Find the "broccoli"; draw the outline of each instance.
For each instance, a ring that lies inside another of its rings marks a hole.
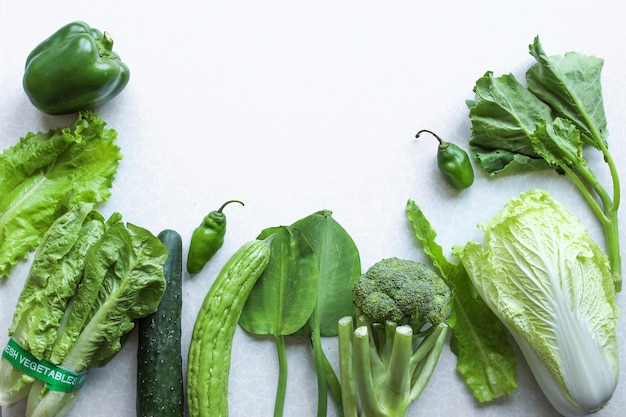
[[[434,370],[446,340],[448,329],[445,319],[449,308],[451,292],[445,281],[436,272],[419,262],[390,258],[378,262],[356,280],[353,287],[353,302],[357,310],[356,325],[354,318],[349,316],[339,320],[338,327],[340,379],[343,417],[403,417],[407,415],[409,407],[422,393]]]
[[[353,303],[369,321],[376,323],[384,323],[391,320],[397,324],[410,324],[417,332],[426,324],[437,325],[443,321],[448,311],[450,296],[450,289],[440,275],[423,263],[395,258],[387,258],[375,264],[354,283],[353,290]]]

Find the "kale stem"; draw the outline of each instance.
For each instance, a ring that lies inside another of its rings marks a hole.
[[[602,225],[606,241],[607,251],[610,263],[612,277],[614,282],[616,291],[620,292],[622,287],[621,270],[621,259],[617,210],[620,202],[615,200],[620,198],[619,178],[613,177],[614,191],[613,201],[599,182],[591,170],[586,166],[567,167],[564,163],[561,167],[575,184],[582,194],[598,218]],[[589,191],[588,186],[592,188],[601,200],[602,207]],[[612,159],[607,160],[612,163]]]
[[[600,138],[597,139],[599,148],[603,154],[604,160],[608,166],[609,170],[612,180],[613,189],[613,193],[612,206],[610,210],[617,211],[619,207],[621,195],[619,177],[615,163],[609,151],[607,146],[604,141]]]
[[[621,257],[619,237],[618,218],[617,210],[608,213],[609,219],[608,223],[606,224],[604,228],[607,241],[607,248],[610,264],[611,272],[615,286],[616,292],[620,292],[622,288],[621,265]]]
[[[274,412],[274,417],[279,417],[283,416],[286,393],[288,370],[287,356],[284,336],[280,335],[276,335],[275,338],[277,350],[279,367],[279,373],[278,382]]]
[[[591,186],[601,199],[604,206],[606,195],[605,191],[600,190],[599,193],[598,187],[601,189],[598,182],[594,175],[587,170],[583,171],[579,169],[574,169],[562,163],[560,166],[574,183],[581,193],[600,222],[604,225],[608,220],[605,212],[603,206],[600,205],[587,186]]]

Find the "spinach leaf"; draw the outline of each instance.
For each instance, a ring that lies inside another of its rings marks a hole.
[[[337,321],[341,318],[354,313],[354,307],[352,303],[352,285],[361,273],[360,256],[356,245],[349,234],[332,216],[332,212],[323,210],[312,214],[296,222],[291,226],[301,230],[313,247],[320,276],[320,283],[317,296],[320,332],[320,336],[336,336],[338,329]]]
[[[311,246],[298,229],[286,225],[263,230],[257,239],[263,239],[271,235],[275,235],[272,243],[270,261],[249,295],[238,323],[248,332],[259,335],[273,335],[276,343],[279,362],[279,373],[274,415],[280,417],[283,413],[287,384],[288,370],[285,339],[286,335],[292,334],[306,324],[316,305],[319,277],[316,260]]]
[[[320,275],[320,281],[316,300],[317,304],[307,324],[299,333],[309,335],[312,347],[318,383],[318,416],[325,416],[327,409],[327,392],[329,388],[341,412],[342,407],[340,383],[324,352],[321,341],[321,336],[335,336],[338,332],[338,322],[342,317],[354,315],[354,307],[352,301],[352,285],[361,273],[360,256],[356,245],[349,234],[332,216],[332,212],[325,210],[321,210],[295,222],[292,226],[301,230],[313,246]]]

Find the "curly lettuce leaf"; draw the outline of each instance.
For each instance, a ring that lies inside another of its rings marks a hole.
[[[436,242],[436,233],[423,213],[414,201],[409,200],[406,207],[407,215],[413,226],[417,238],[422,242],[424,251],[443,277],[451,284],[453,291],[451,310],[447,322],[453,332],[450,341],[450,349],[457,357],[457,368],[476,399],[480,402],[486,402],[508,395],[518,387],[516,380],[516,361],[514,349],[509,342],[507,333],[497,317],[477,294],[462,264],[455,264],[448,261],[441,247]]]
[[[105,127],[106,123],[93,111],[82,111],[71,126],[43,133],[30,133],[0,155],[0,277],[8,276],[13,266],[36,248],[46,230],[58,216],[80,202],[101,203],[109,198],[113,179],[122,156],[119,148],[114,142],[117,136],[117,131]]]
[[[485,235],[484,245],[472,241],[462,248],[455,248],[453,253],[460,258],[480,296],[507,327],[517,342],[543,392],[557,410],[565,415],[586,415],[603,407],[611,398],[617,385],[619,360],[616,330],[619,312],[615,304],[616,296],[607,256],[593,240],[578,218],[543,190],[532,190],[511,201],[487,224],[482,225]]]

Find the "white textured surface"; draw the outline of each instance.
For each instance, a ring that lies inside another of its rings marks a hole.
[[[186,351],[198,307],[221,266],[236,249],[266,227],[289,223],[320,209],[329,209],[351,235],[360,249],[364,269],[386,256],[424,260],[404,213],[406,200],[415,198],[437,230],[443,249],[482,237],[475,224],[489,219],[510,198],[532,187],[544,187],[583,219],[595,237],[602,242],[601,230],[571,183],[552,174],[514,177],[491,181],[479,172],[474,187],[458,195],[443,185],[435,166],[435,143],[414,140],[415,131],[426,127],[459,144],[467,144],[469,122],[464,101],[471,98],[474,82],[487,71],[521,73],[531,62],[527,47],[538,34],[549,55],[574,50],[604,58],[603,86],[613,154],[626,185],[626,81],[624,77],[626,32],[619,2],[609,1],[428,1],[284,0],[262,1],[84,1],[0,0],[0,146],[4,149],[28,132],[68,125],[74,117],[44,117],[28,103],[20,84],[26,55],[38,43],[68,21],[83,20],[112,34],[117,50],[131,68],[131,82],[122,95],[97,111],[119,134],[118,142],[124,154],[110,201],[100,208],[104,215],[119,210],[127,220],[157,232],[165,228],[178,229],[187,245],[191,232],[206,213],[232,197],[245,201],[245,207],[228,207],[228,235],[224,247],[201,274],[184,282],[183,346]],[[520,359],[518,390],[508,398],[489,405],[477,405],[456,372],[454,356],[446,349],[426,391],[411,410],[410,416],[555,416]],[[274,343],[236,332],[231,375],[231,416],[272,416],[276,374]],[[135,333],[111,364],[92,372],[70,417],[135,416]],[[298,340],[289,344],[290,375],[285,416],[315,416],[315,376],[307,343]],[[7,329],[28,263],[22,263],[0,287],[0,344],[5,345]],[[621,416],[626,408],[625,371],[612,402],[598,416]],[[625,360],[626,330],[622,321],[619,328],[622,364]],[[324,341],[330,359],[336,361],[335,340]],[[20,415],[21,407],[3,411],[3,416]],[[623,309],[626,304],[621,293],[618,304]],[[605,174],[599,159],[593,163]]]

